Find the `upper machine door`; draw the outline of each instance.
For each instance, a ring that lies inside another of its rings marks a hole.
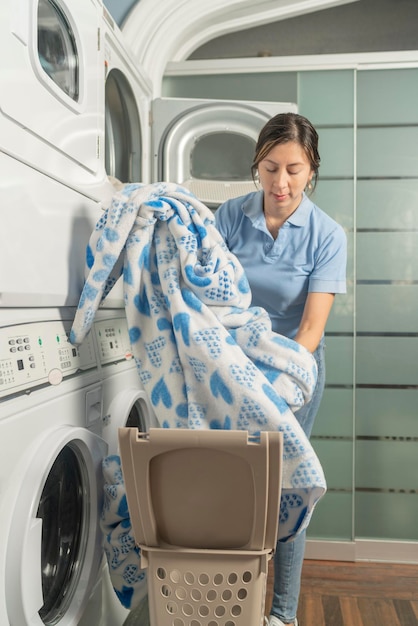
[[[93,0],[79,0],[70,2],[66,0],[6,0],[0,4],[0,70],[2,77],[2,87],[0,95],[0,149],[14,157],[24,161],[55,178],[71,183],[71,179],[83,182],[91,179],[99,170],[99,146],[101,139],[99,107],[100,56],[99,43],[99,4]]]
[[[264,124],[273,116],[281,112],[297,111],[297,104],[287,103],[201,100],[195,99],[162,98],[153,101],[153,121],[152,138],[154,166],[153,173],[154,179],[174,182],[185,186],[207,205],[214,208],[229,198],[245,194],[255,189],[251,173],[251,166],[258,134]]]
[[[151,99],[152,88],[150,83],[142,73],[126,48],[123,35],[107,11],[104,9],[102,26],[103,32],[105,63],[105,161],[106,173],[124,183],[131,182],[139,182],[146,178],[146,163],[149,153],[149,149],[146,144],[149,140],[149,103]]]
[[[152,88],[150,83],[142,73],[126,48],[122,34],[105,8],[102,25],[105,60],[105,163],[106,173],[124,183],[131,182],[139,182],[146,178],[149,167],[149,146],[149,105],[151,98]]]
[[[105,167],[107,174],[123,182],[139,182],[142,178],[141,166],[142,136],[138,112],[136,108],[134,94],[126,77],[120,69],[116,68],[110,70],[106,78],[105,99]]]

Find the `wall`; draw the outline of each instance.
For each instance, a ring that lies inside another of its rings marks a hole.
[[[418,48],[417,24],[418,20],[418,2],[414,0],[359,0],[352,3],[236,32],[213,39],[193,52],[188,59],[206,59],[269,56],[281,56],[362,52],[414,50]]]

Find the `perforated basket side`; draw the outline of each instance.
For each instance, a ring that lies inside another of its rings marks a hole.
[[[151,626],[257,626],[263,624],[267,576],[267,565],[273,553],[266,551],[260,552],[174,551],[154,548],[145,555],[148,562],[148,586]]]

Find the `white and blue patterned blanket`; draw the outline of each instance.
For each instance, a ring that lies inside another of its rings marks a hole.
[[[118,278],[123,274],[125,308],[132,348],[140,379],[162,427],[206,429],[244,429],[253,435],[262,430],[282,431],[284,438],[283,480],[279,530],[279,539],[288,541],[308,525],[314,505],[325,492],[325,479],[317,456],[293,413],[310,399],[316,382],[316,364],[312,355],[297,343],[273,332],[268,314],[261,308],[251,306],[251,295],[247,279],[237,258],[229,252],[215,226],[212,212],[185,189],[172,183],[157,183],[149,185],[128,184],[114,195],[111,205],[104,213],[91,236],[87,252],[87,277],[71,331],[70,342],[80,344],[90,329],[97,309]]]

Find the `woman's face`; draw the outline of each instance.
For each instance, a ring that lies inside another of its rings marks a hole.
[[[311,180],[314,173],[304,149],[299,143],[291,141],[286,143],[276,145],[258,165],[258,171],[261,185],[264,191],[264,210],[271,214],[279,212],[289,215],[297,208],[301,201],[303,191]]]

